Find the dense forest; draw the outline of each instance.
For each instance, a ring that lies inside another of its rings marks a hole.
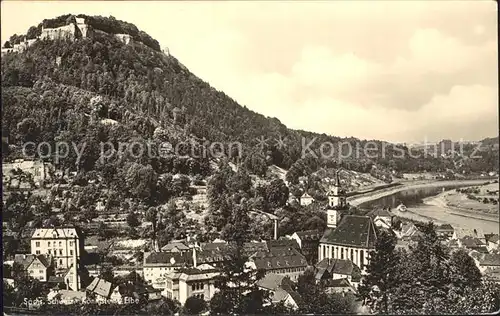
[[[337,167],[344,149],[340,144],[347,143],[354,149],[353,155],[340,161],[344,168],[362,172],[370,172],[380,178],[385,178],[390,171],[403,172],[436,171],[444,172],[448,169],[462,168],[472,171],[498,170],[498,148],[490,144],[479,154],[482,158],[467,160],[457,166],[456,158],[448,157],[409,158],[410,148],[378,141],[375,150],[370,149],[370,158],[362,149],[367,141],[354,138],[343,138],[289,129],[276,118],[269,118],[250,110],[195,76],[174,57],[162,52],[158,42],[132,24],[109,17],[67,14],[53,19],[46,19],[37,26],[31,26],[25,35],[13,35],[7,44],[13,44],[40,36],[42,28],[57,27],[75,22],[75,17],[83,17],[93,31],[91,37],[74,40],[39,40],[22,53],[6,53],[1,61],[3,119],[2,127],[4,158],[15,158],[20,152],[20,145],[28,141],[49,142],[54,150],[58,141],[89,142],[85,149],[85,158],[78,162],[70,155],[65,166],[73,170],[93,170],[97,161],[98,143],[108,141],[117,146],[120,141],[153,141],[157,145],[167,141],[173,145],[182,143],[183,158],[152,159],[148,157],[139,157],[135,161],[145,165],[151,164],[157,172],[171,171],[175,164],[179,172],[205,174],[209,171],[206,159],[196,158],[202,145],[212,142],[239,142],[243,145],[241,153],[239,148],[224,148],[225,155],[235,162],[240,162],[252,173],[264,175],[267,167],[272,164],[292,170],[291,180],[321,167]],[[324,141],[334,144],[332,153],[328,150],[330,158],[316,158]],[[314,139],[309,156],[314,158],[312,164],[302,155],[304,137],[307,144]],[[134,40],[128,44],[123,43],[111,34],[130,34]],[[268,139],[262,147],[256,146],[257,139]],[[118,124],[102,125],[104,119],[114,120]],[[282,145],[270,140],[283,139]]]

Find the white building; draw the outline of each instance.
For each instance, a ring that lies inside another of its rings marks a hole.
[[[305,206],[310,205],[313,201],[314,203],[314,198],[310,196],[306,191],[300,198],[300,204],[301,206]]]
[[[189,297],[196,297],[208,301],[213,297],[217,290],[215,286],[215,279],[220,273],[215,269],[209,265],[201,265],[196,268],[186,268],[167,274],[166,279],[165,289],[163,293],[165,297],[179,301],[183,306]]]
[[[165,277],[171,272],[188,266],[191,262],[190,253],[166,252],[152,252],[144,254],[144,265],[143,263],[144,278],[146,282],[156,288],[165,288]]]
[[[77,230],[76,228],[72,227],[65,228],[61,227],[59,228],[39,228],[35,230],[31,238],[31,253],[37,255],[41,254],[51,256],[54,260],[54,264],[56,268],[66,269],[72,266],[75,261],[79,262],[83,243],[83,238]]]
[[[343,217],[343,213],[347,208],[345,193],[346,192],[340,189],[340,183],[337,171],[337,177],[334,186],[331,190],[333,194],[329,194],[329,203],[327,211],[327,227],[320,241],[318,252],[318,262],[321,262],[324,258],[328,258],[346,260],[350,260],[363,270],[368,263],[369,252],[375,248],[376,234],[375,226],[371,218],[367,216],[347,215]]]

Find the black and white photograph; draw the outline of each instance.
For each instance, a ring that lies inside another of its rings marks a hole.
[[[494,315],[500,311],[499,116],[498,5],[494,0],[320,1],[25,1],[1,0],[2,263],[3,316],[46,315],[146,315]]]

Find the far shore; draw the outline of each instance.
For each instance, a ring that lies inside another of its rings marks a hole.
[[[447,191],[435,196],[424,199],[425,204],[438,206],[447,211],[446,212],[454,215],[468,217],[483,220],[489,221],[498,222],[499,218],[499,215],[494,213],[484,213],[477,210],[472,210],[451,205],[449,205],[447,197],[450,194],[459,194],[452,191]]]
[[[378,199],[387,196],[406,190],[413,189],[430,188],[435,187],[448,186],[452,186],[459,185],[457,186],[479,185],[486,184],[491,182],[491,180],[485,180],[480,179],[476,180],[450,180],[442,181],[430,180],[426,180],[411,182],[405,182],[400,184],[400,185],[382,189],[349,197],[347,199],[351,205],[357,206],[363,203]]]

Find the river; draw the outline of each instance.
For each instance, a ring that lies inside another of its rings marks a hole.
[[[462,214],[456,211],[450,209],[440,203],[438,195],[442,192],[469,185],[471,184],[455,183],[456,184],[434,185],[427,187],[408,188],[392,193],[390,192],[382,196],[378,196],[371,198],[365,197],[352,204],[354,204],[362,208],[372,209],[387,206],[391,207],[391,211],[397,216],[426,222],[431,220],[437,224],[450,223],[453,227],[472,228],[481,228],[486,233],[499,233],[499,229],[500,225],[498,217],[492,216],[479,215],[472,217],[468,214]],[[408,207],[408,211],[402,212],[395,209],[401,202]]]

